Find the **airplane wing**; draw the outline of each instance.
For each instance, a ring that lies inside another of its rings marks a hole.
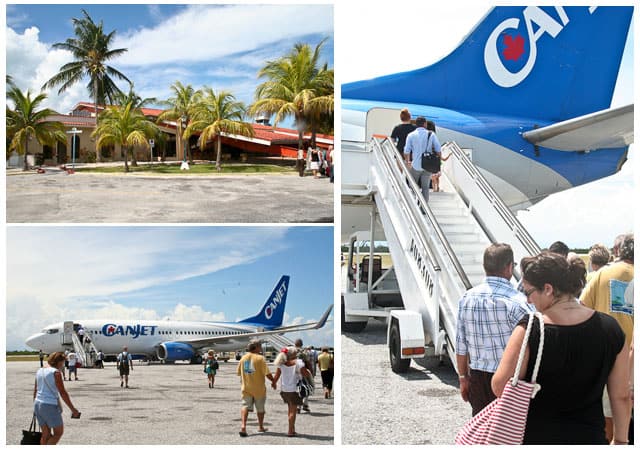
[[[633,122],[634,104],[621,107],[600,111],[523,133],[523,137],[530,143],[544,147],[564,151],[579,151],[625,147],[633,142]]]
[[[261,331],[231,335],[213,336],[196,339],[185,339],[173,341],[177,342],[189,344],[197,348],[208,346],[213,346],[214,348],[216,344],[246,341],[247,338],[259,338],[262,336],[277,334],[282,334],[287,332],[309,330],[322,328],[325,324],[331,312],[333,305],[330,305],[319,321],[304,324],[281,327],[270,330]]]

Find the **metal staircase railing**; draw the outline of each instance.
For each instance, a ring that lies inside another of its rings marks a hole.
[[[443,163],[443,171],[448,180],[454,187],[468,207],[478,223],[482,228],[491,242],[506,242],[512,247],[516,261],[526,256],[530,256],[540,253],[540,248],[512,211],[505,203],[463,150],[454,142],[447,142],[442,146],[443,150],[449,150],[454,158],[450,158],[451,162]],[[517,269],[513,275],[519,280],[520,273]]]
[[[279,350],[285,347],[294,346],[294,342],[282,335],[277,335],[268,335],[263,339],[268,342],[275,348]]]
[[[457,318],[457,303],[466,290],[472,287],[468,277],[448,239],[412,177],[396,147],[389,139],[374,136],[366,148],[373,154],[369,182],[390,247],[397,247],[392,255],[398,280],[406,307],[408,302],[414,302],[411,309],[422,311],[423,317],[428,316],[425,330],[435,345],[437,354],[445,344],[450,357],[455,365],[455,333]],[[443,163],[443,173],[458,195],[467,206],[478,228],[478,233],[484,233],[490,242],[506,242],[512,246],[516,258],[537,254],[540,248],[461,148],[454,143],[447,143],[442,148],[451,151],[452,156],[447,163]],[[415,283],[420,291],[408,289],[411,296],[422,296],[418,299],[407,298],[407,287]],[[412,270],[415,280],[407,282],[406,278]],[[398,258],[406,259],[399,265]],[[419,305],[420,300],[427,305]]]
[[[87,341],[87,336],[85,336],[84,343],[85,344],[81,343],[79,338],[74,332],[72,335],[72,339],[74,351],[79,357],[82,363],[84,368],[91,368],[95,367],[95,363],[97,356],[97,350],[92,340]]]

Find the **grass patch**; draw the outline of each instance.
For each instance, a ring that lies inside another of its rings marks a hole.
[[[149,165],[141,165],[137,167],[129,167],[130,173],[141,173],[167,175],[176,175],[205,174],[209,175],[226,174],[254,174],[277,173],[294,173],[296,168],[283,166],[266,164],[224,164],[221,171],[216,170],[215,164],[194,164],[190,165],[190,170],[180,170],[180,164],[158,164]],[[124,173],[124,166],[116,167],[75,168],[76,172],[97,173]]]

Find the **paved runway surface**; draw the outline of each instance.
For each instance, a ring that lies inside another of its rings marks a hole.
[[[348,445],[355,444],[380,445],[390,444],[403,445],[421,444],[428,445],[453,445],[456,433],[471,416],[471,407],[460,398],[457,374],[448,360],[443,365],[434,357],[412,361],[409,371],[404,374],[394,374],[390,366],[386,341],[386,325],[370,319],[366,329],[360,333],[344,333],[341,340],[342,364],[341,384],[342,426],[342,443]]]
[[[75,405],[82,413],[81,420],[70,420],[70,410],[64,405],[65,431],[60,444],[137,444],[206,445],[229,444],[270,445],[314,445],[333,444],[334,428],[333,399],[323,399],[319,373],[316,379],[316,394],[310,400],[311,412],[297,416],[296,427],[299,437],[287,438],[287,408],[280,398],[279,393],[269,387],[265,419],[266,433],[258,433],[256,413],[250,413],[247,430],[249,437],[239,437],[240,421],[240,381],[236,374],[237,362],[221,363],[214,390],[209,388],[201,366],[183,364],[167,365],[156,364],[135,366],[130,378],[130,389],[120,388],[115,363],[107,363],[104,369],[79,369],[79,381],[66,381],[65,385]],[[6,366],[7,378],[7,406],[6,440],[8,445],[20,443],[22,429],[27,429],[31,419],[34,377],[40,362],[8,362]]]
[[[12,223],[195,223],[308,223],[313,222],[332,223],[334,216],[334,185],[326,178],[301,177],[287,174],[219,176],[159,176],[153,177],[134,174],[92,174],[78,173],[71,175],[57,171],[44,174],[14,174],[6,176],[7,200],[7,222]]]

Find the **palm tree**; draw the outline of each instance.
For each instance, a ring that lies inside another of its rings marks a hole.
[[[259,78],[268,78],[258,86],[255,93],[255,102],[249,109],[249,113],[253,115],[264,113],[271,115],[275,114],[274,127],[286,117],[293,116],[298,130],[298,149],[303,147],[303,133],[311,116],[322,109],[326,109],[326,104],[329,97],[333,98],[333,71],[327,69],[326,65],[318,67],[320,51],[327,39],[323,39],[313,50],[308,44],[297,43],[288,55],[273,61],[268,61],[258,74]],[[322,102],[320,97],[326,97]]]
[[[234,96],[230,92],[222,90],[217,93],[212,88],[204,87],[204,98],[192,108],[192,121],[185,131],[185,136],[189,136],[195,132],[200,132],[199,144],[201,149],[205,148],[208,141],[216,138],[216,169],[221,171],[221,140],[222,134],[239,135],[253,137],[254,131],[250,123],[243,121],[245,110],[243,103],[236,101]]]
[[[167,100],[159,103],[168,107],[169,109],[163,112],[157,119],[157,123],[169,120],[176,122],[176,155],[180,155],[180,151],[183,147],[183,131],[188,125],[190,116],[190,112],[202,97],[202,90],[196,90],[190,85],[184,86],[181,82],[177,81],[170,87],[174,95]],[[192,162],[189,150],[189,161]],[[186,158],[186,154],[183,156]]]
[[[109,48],[115,36],[115,30],[106,35],[103,30],[103,23],[96,24],[83,8],[84,19],[72,18],[76,38],[68,38],[65,42],[53,44],[52,48],[67,50],[73,54],[75,60],[62,66],[59,72],[43,85],[43,89],[53,88],[59,85],[58,95],[85,77],[90,78],[87,87],[94,100],[96,127],[98,123],[98,104],[112,103],[116,95],[121,92],[113,80],[115,78],[126,81],[131,84],[130,80],[123,74],[105,63],[125,53],[127,48],[113,49]],[[100,162],[100,154],[96,150],[96,160]]]
[[[125,152],[125,172],[129,172],[128,159],[128,155],[132,148],[136,146],[149,147],[148,139],[156,136],[159,132],[157,125],[146,118],[139,109],[134,108],[132,102],[122,106],[112,106],[105,109],[100,115],[98,125],[92,134],[93,138],[97,136],[97,149],[99,150],[106,145],[114,145],[119,144]]]
[[[24,171],[28,170],[28,164],[27,157],[29,153],[28,145],[30,140],[34,138],[42,145],[52,145],[58,142],[66,143],[65,127],[62,123],[54,121],[45,121],[50,116],[56,112],[48,108],[37,110],[41,103],[47,98],[46,94],[42,93],[32,98],[29,90],[24,95],[18,87],[12,87],[7,94],[8,99],[14,104],[14,109],[6,108],[6,124],[7,136],[11,139],[8,150],[16,150],[19,154],[24,152]]]
[[[142,108],[143,108],[151,104],[155,104],[159,101],[153,97],[143,99],[139,95],[135,93],[133,84],[131,84],[130,89],[128,94],[121,92],[115,96],[115,104],[123,107],[131,103],[131,108],[140,111],[142,114]],[[132,166],[137,167],[137,163],[136,152],[132,152]]]

